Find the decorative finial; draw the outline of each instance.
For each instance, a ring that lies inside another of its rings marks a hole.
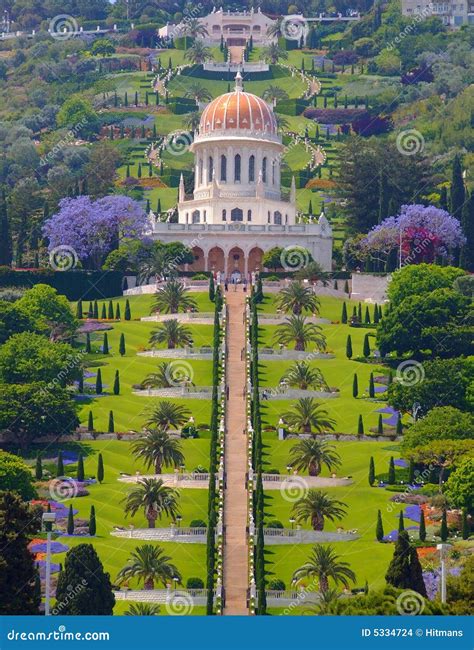
[[[242,80],[242,76],[240,70],[241,69],[239,69],[235,77],[235,91],[242,91],[243,87]]]

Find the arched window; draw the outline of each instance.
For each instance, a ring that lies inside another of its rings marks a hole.
[[[251,221],[252,219],[252,212],[250,208],[247,213],[247,221]]]
[[[198,164],[199,170],[199,185],[202,185],[203,181],[203,161],[204,160],[200,159]]]
[[[277,211],[275,211],[274,216],[274,223],[277,225],[281,225],[282,223],[282,216],[281,212]]]
[[[193,224],[201,222],[200,221],[200,214],[199,210],[196,210],[192,212],[192,222]]]
[[[267,181],[267,159],[265,156],[262,161],[262,180],[265,184]]]
[[[227,160],[225,155],[221,155],[220,174],[220,180],[225,182],[227,179]]]
[[[249,161],[248,178],[249,182],[255,182],[255,156],[251,155],[249,159]]]
[[[226,211],[224,208],[222,211],[222,221],[226,221]]]
[[[240,182],[241,178],[241,158],[240,154],[236,154],[235,156],[234,163],[234,181],[236,182]]]
[[[243,221],[243,211],[239,208],[233,208],[231,212],[231,221],[235,222],[238,221],[240,222]]]
[[[208,183],[212,182],[213,174],[213,160],[212,156],[210,156],[208,162]]]

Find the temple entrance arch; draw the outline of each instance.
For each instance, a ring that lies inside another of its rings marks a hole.
[[[225,271],[225,258],[224,251],[220,247],[216,246],[209,250],[208,257],[208,271],[223,272]]]
[[[240,247],[235,246],[230,250],[228,254],[227,267],[227,274],[230,279],[234,281],[240,280],[244,278],[246,272],[245,255],[243,251]]]
[[[248,258],[248,271],[249,273],[262,270],[263,266],[262,262],[264,253],[263,250],[258,247],[255,247],[250,250]]]
[[[188,269],[191,271],[200,272],[205,270],[205,257],[203,249],[195,245],[192,249],[193,257],[194,255],[194,260],[192,264],[189,264]]]

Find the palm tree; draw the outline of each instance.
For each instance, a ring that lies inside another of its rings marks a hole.
[[[139,284],[147,284],[152,277],[157,279],[163,277],[163,275],[168,266],[169,260],[165,246],[154,246],[152,250],[145,260],[140,262],[138,273],[138,278]]]
[[[267,36],[273,38],[273,37],[278,38],[282,37],[283,33],[282,29],[283,21],[283,17],[279,17],[267,28],[266,33]]]
[[[197,104],[201,102],[209,101],[212,97],[212,95],[208,89],[204,86],[197,82],[195,82],[189,86],[185,93],[185,97],[189,97],[194,99]]]
[[[299,270],[295,272],[294,277],[298,280],[307,280],[311,282],[322,280],[324,285],[327,285],[326,274],[319,263],[313,260]]]
[[[305,521],[310,520],[313,530],[320,531],[324,530],[325,517],[332,521],[341,519],[346,513],[346,505],[342,502],[333,498],[321,490],[311,489],[293,505],[293,510],[297,521]]]
[[[155,301],[152,307],[151,313],[159,312],[175,314],[180,311],[184,311],[197,308],[197,304],[194,298],[189,295],[189,291],[179,279],[170,279],[163,286],[159,288],[155,294]]]
[[[347,562],[339,560],[339,556],[335,553],[332,547],[319,544],[313,547],[308,562],[295,571],[293,575],[293,583],[297,583],[306,578],[314,578],[318,579],[320,592],[324,595],[329,589],[329,578],[332,578],[336,584],[342,583],[347,588],[350,582],[355,582],[356,577],[353,571],[349,567]]]
[[[202,64],[206,61],[214,58],[210,49],[204,45],[202,41],[196,40],[192,47],[187,50],[187,56],[191,63],[198,65]]]
[[[152,346],[153,347],[165,342],[168,349],[174,349],[177,347],[183,347],[186,345],[191,345],[193,341],[191,332],[189,328],[183,325],[181,325],[177,319],[168,319],[161,323],[158,329],[152,331],[149,341]]]
[[[155,474],[161,474],[163,464],[177,468],[184,463],[184,458],[180,441],[172,437],[165,431],[161,429],[152,429],[141,436],[131,444],[131,450],[135,457],[143,459],[147,468],[154,466]]]
[[[341,462],[339,454],[335,451],[335,447],[322,440],[312,437],[313,438],[300,440],[290,449],[290,464],[294,469],[301,470],[308,470],[310,476],[318,476],[321,472],[323,464],[330,471],[340,466]]]
[[[276,121],[278,130],[281,131],[289,128],[289,121],[282,115],[276,112],[275,117]]]
[[[164,430],[173,429],[178,429],[184,425],[189,419],[191,415],[191,411],[184,406],[167,401],[160,401],[151,411],[146,426],[152,428],[156,428]]]
[[[319,313],[321,304],[319,298],[314,292],[311,287],[305,286],[300,282],[292,281],[289,286],[283,289],[278,293],[276,302],[277,307],[285,311],[286,313],[291,312],[295,315],[300,315],[305,311],[313,313]]]
[[[307,322],[306,318],[301,316],[291,316],[283,323],[278,326],[274,336],[276,342],[283,345],[288,345],[294,341],[296,351],[305,351],[309,343],[314,343],[319,350],[326,350],[326,338],[322,333],[321,327],[313,323]]]
[[[206,26],[200,22],[198,18],[191,17],[187,17],[183,22],[179,32],[184,36],[205,37],[209,34]]]
[[[155,616],[159,615],[160,611],[160,606],[150,603],[139,603],[132,603],[129,608],[123,615],[130,616]]]
[[[329,387],[320,369],[311,367],[306,361],[297,361],[283,374],[280,380],[280,383],[285,383],[291,387],[296,387],[302,390],[306,390],[309,388],[313,388],[325,391],[329,391]]]
[[[318,601],[316,605],[311,605],[304,609],[302,613],[306,613],[320,616],[334,614],[337,607],[337,603],[341,595],[337,588],[330,588],[326,591],[321,591]]]
[[[271,103],[274,108],[278,101],[282,101],[288,99],[289,95],[286,91],[278,86],[274,85],[269,85],[264,91],[262,96],[267,102]]]
[[[121,584],[133,578],[137,578],[139,582],[143,582],[145,590],[153,590],[156,581],[161,582],[165,586],[171,583],[175,577],[180,584],[182,581],[181,575],[175,565],[170,563],[171,557],[165,555],[163,548],[158,545],[146,544],[135,548],[127,563],[118,573],[117,580]]]
[[[156,519],[161,519],[163,512],[174,520],[179,513],[178,504],[179,495],[177,491],[164,485],[162,480],[150,479],[143,478],[138,481],[137,486],[124,498],[125,504],[125,515],[129,514],[133,517],[139,510],[143,508],[145,516],[148,522],[148,528],[155,528]]]
[[[329,430],[334,430],[335,420],[329,417],[327,411],[317,404],[313,398],[301,398],[295,404],[292,410],[284,413],[280,417],[297,433],[307,433],[312,434],[315,432],[320,433]]]
[[[189,113],[185,116],[184,123],[185,128],[189,130],[189,131],[193,133],[199,128],[201,116],[202,112],[194,111]]]
[[[276,64],[280,58],[285,60],[288,59],[288,53],[276,43],[273,43],[263,49],[262,54],[264,60],[268,61],[272,64]]]
[[[194,384],[189,377],[182,376],[178,377],[176,372],[178,368],[174,362],[163,362],[159,364],[157,372],[151,373],[143,380],[142,385],[146,388],[167,388],[179,385],[194,385]]]

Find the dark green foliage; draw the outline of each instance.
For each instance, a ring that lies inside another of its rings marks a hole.
[[[369,310],[369,308],[370,307],[366,306],[364,320],[366,324],[370,324],[371,322]]]
[[[0,266],[11,266],[13,254],[9,222],[7,210],[7,202],[5,193],[3,190],[0,196]]]
[[[125,337],[126,336],[122,333],[121,333],[119,341],[119,354],[122,356],[124,356],[126,352]]]
[[[97,371],[96,382],[96,387],[95,385],[96,394],[100,395],[103,391],[102,379],[101,370],[99,367]]]
[[[465,200],[465,190],[461,160],[460,155],[455,155],[453,162],[450,195],[451,203],[450,201],[451,214],[461,220],[462,211]]]
[[[103,337],[103,341],[102,350],[103,354],[109,354],[109,353],[108,334],[105,332]]]
[[[114,379],[113,390],[114,395],[119,395],[120,393],[120,383],[119,370],[116,370]]]
[[[96,299],[93,304],[93,317],[94,319],[98,319],[99,315],[99,312],[98,303]]]
[[[83,316],[83,309],[82,300],[80,300],[77,302],[76,309],[76,318],[80,320]]]
[[[403,511],[400,511],[399,514],[398,531],[399,533],[405,530],[404,521]]]
[[[425,517],[423,509],[421,509],[420,517],[419,532],[419,540],[423,542],[426,540],[426,530]]]
[[[415,477],[415,464],[413,458],[410,458],[409,462],[408,475],[408,482],[410,485],[414,483],[413,482]]]
[[[87,318],[93,318],[93,313],[94,313],[93,309],[93,305],[91,301],[89,303],[87,314]]]
[[[84,467],[84,463],[82,454],[79,454],[77,466],[77,480],[81,482],[84,481],[85,476]]]
[[[94,431],[94,427],[93,414],[91,410],[89,410],[88,419],[88,431],[90,432]]]
[[[358,380],[357,373],[354,373],[353,378],[352,393],[354,398],[357,398],[358,396]]]
[[[131,312],[129,300],[130,299],[126,299],[124,318],[124,319],[128,321],[131,320]]]
[[[375,465],[373,456],[370,457],[369,466],[369,470],[368,481],[370,486],[374,486],[373,485],[375,481]]]
[[[382,542],[383,540],[384,534],[383,523],[382,519],[381,512],[379,509],[377,514],[376,531],[376,537],[377,541]]]
[[[448,538],[449,534],[447,522],[447,514],[446,509],[443,509],[440,531],[440,537],[442,542],[446,542]]]
[[[101,318],[102,320],[106,320],[107,316],[105,303],[103,303],[101,309]]]
[[[41,595],[38,589],[38,571],[35,565],[34,557],[28,549],[28,545],[34,535],[38,533],[40,526],[39,519],[33,516],[30,506],[22,501],[20,496],[10,491],[2,491],[0,495],[0,561],[1,565],[0,576],[0,615],[38,615],[41,601]]]
[[[111,410],[109,411],[108,428],[108,433],[114,433],[115,431],[114,422],[114,418],[113,411]]]
[[[358,420],[358,427],[357,434],[360,436],[364,435],[364,429],[363,418],[361,414],[360,413]]]
[[[465,540],[469,538],[470,532],[467,510],[464,508],[462,511],[462,524],[461,531],[462,539],[464,539]]]
[[[398,539],[395,545],[394,554],[385,577],[387,583],[396,588],[405,589],[411,589],[426,597],[426,589],[424,584],[421,565],[415,548],[411,546],[408,534],[405,530],[398,534]]]
[[[73,535],[75,526],[74,521],[74,517],[72,504],[70,504],[69,507],[67,523],[67,531],[68,535]]]
[[[115,599],[109,574],[104,572],[101,562],[92,544],[81,544],[67,552],[64,569],[59,575],[56,593],[57,602],[62,602],[61,615],[112,615]],[[71,592],[76,594],[74,598],[69,598]]]
[[[347,294],[349,294],[349,285],[348,280],[345,280],[344,287],[344,292]]]
[[[391,485],[395,484],[396,479],[395,470],[394,460],[393,456],[391,457],[390,458],[389,465],[387,482]]]
[[[351,335],[349,335],[347,336],[346,345],[346,357],[349,359],[351,359],[353,354],[352,345]]]
[[[209,278],[209,298],[213,303],[215,299],[215,287],[213,274],[211,273],[210,277]]]
[[[369,335],[366,333],[364,337],[363,348],[363,356],[367,358],[370,357],[370,350]]]
[[[64,476],[64,469],[63,456],[61,451],[58,452],[56,471],[56,477],[60,477]]]
[[[94,505],[91,505],[90,511],[89,522],[89,533],[91,536],[95,536],[96,532],[96,520],[95,509]]]
[[[115,312],[115,318],[116,320],[120,320],[121,319],[121,315],[120,304],[121,303],[117,302]]]
[[[99,453],[98,457],[97,474],[97,479],[99,483],[102,483],[104,479],[104,465],[102,453]]]
[[[346,324],[348,319],[347,312],[347,307],[345,302],[343,302],[341,319],[341,323]]]
[[[360,302],[358,304],[357,310],[357,314],[359,322],[360,323],[362,323],[362,306]]]
[[[90,333],[86,333],[86,337],[85,352],[89,354],[92,350],[91,345]]]
[[[369,384],[369,396],[370,398],[374,398],[375,396],[375,390],[374,377],[373,372],[370,373]]]
[[[379,414],[378,422],[377,433],[379,436],[383,435],[384,430],[383,427],[383,423],[382,414]]]
[[[108,304],[108,310],[107,317],[109,320],[113,320],[114,319],[114,315],[113,302],[110,300]]]
[[[40,481],[43,477],[43,472],[41,454],[40,456],[39,452],[36,458],[35,473],[35,478]]]
[[[401,436],[403,433],[403,427],[401,415],[400,413],[399,416],[397,420],[396,430],[397,436]]]
[[[374,311],[373,322],[378,325],[380,317],[379,314],[379,309],[377,303],[374,306]]]

